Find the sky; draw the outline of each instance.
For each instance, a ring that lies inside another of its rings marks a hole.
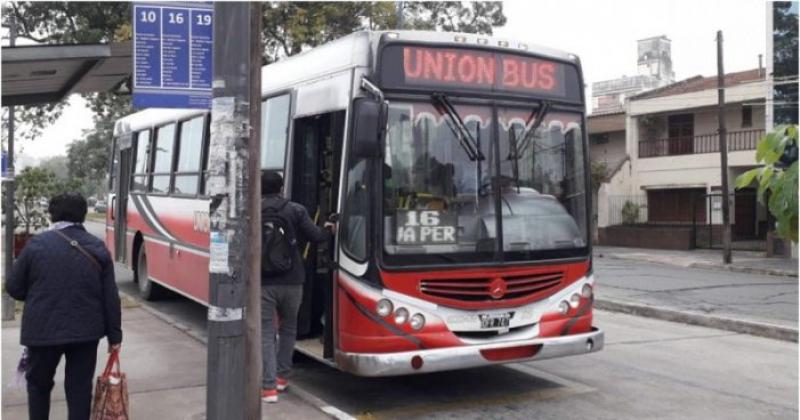
[[[637,40],[654,36],[666,35],[671,40],[673,68],[677,81],[700,74],[707,76],[716,74],[716,30],[722,30],[724,38],[725,72],[732,72],[756,68],[758,64],[758,54],[764,54],[766,45],[766,7],[763,0],[593,0],[512,0],[504,2],[504,11],[507,18],[506,26],[495,29],[495,36],[563,50],[576,54],[581,58],[585,81],[590,89],[591,83],[637,74]],[[23,154],[36,158],[65,154],[67,144],[81,136],[82,130],[92,128],[91,114],[80,97],[74,94],[62,117],[52,126],[44,130],[41,138],[21,145]]]

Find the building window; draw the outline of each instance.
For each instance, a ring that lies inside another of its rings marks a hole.
[[[609,142],[609,137],[608,133],[602,133],[598,134],[593,134],[589,135],[590,143],[599,145],[606,144]]]
[[[668,116],[668,155],[673,155],[690,154],[694,153],[694,114],[680,114]]]
[[[742,128],[747,128],[752,127],[752,106],[748,105],[743,105],[742,108],[742,125],[741,123]]]

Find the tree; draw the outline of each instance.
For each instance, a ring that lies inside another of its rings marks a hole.
[[[264,4],[263,38],[265,50],[265,62],[274,62],[281,58],[299,53],[304,50],[335,39],[359,30],[378,30],[391,29],[397,27],[397,14],[395,2],[275,2]],[[420,29],[491,34],[494,27],[505,25],[502,2],[402,2],[403,29]]]
[[[757,194],[759,202],[767,205],[770,212],[777,220],[777,235],[797,243],[798,239],[798,163],[797,158],[798,136],[798,126],[784,125],[778,127],[763,138],[757,146],[756,161],[765,165],[746,172],[736,178],[736,188],[744,188],[750,185],[754,180],[758,182],[758,189]]]
[[[122,40],[117,35],[124,34],[125,26],[130,27],[130,3],[126,2],[9,2],[4,4],[3,25],[8,27],[12,18],[16,21],[16,33],[17,37],[45,44],[68,44],[109,42],[113,40]],[[19,140],[33,140],[41,134],[42,128],[51,124],[60,116],[65,102],[47,104],[23,106],[15,114],[15,120],[19,125]],[[93,94],[84,95],[94,110],[107,102]],[[8,120],[7,111],[3,111],[3,135],[5,140]],[[129,98],[117,98],[117,101],[125,101]]]
[[[65,181],[69,179],[69,171],[67,165],[67,156],[52,156],[54,157],[45,158],[40,161],[38,167],[49,171],[53,173],[59,181],[60,180]]]
[[[73,181],[64,181],[58,180],[55,174],[50,170],[38,167],[30,167],[23,170],[16,178],[17,186],[15,192],[15,206],[17,226],[23,226],[27,235],[48,225],[48,220],[46,213],[46,203],[55,193],[66,191],[76,191],[78,185]]]

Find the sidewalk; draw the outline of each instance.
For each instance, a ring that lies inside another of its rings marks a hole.
[[[131,412],[132,419],[148,420],[153,419],[205,419],[206,350],[205,345],[141,308],[134,302],[123,301],[123,325],[124,337],[121,365],[128,378]],[[21,352],[19,341],[19,314],[15,321],[2,323],[2,418],[7,419],[27,419],[26,390],[10,387]],[[303,401],[295,392],[282,393],[280,403],[262,405],[262,419],[328,419],[329,417]],[[62,359],[56,378],[56,383],[52,394],[51,419],[66,419],[66,405],[63,388],[64,363]],[[98,374],[104,366],[106,358],[106,344],[104,339],[99,346],[97,368]]]
[[[732,251],[732,264],[728,265],[722,263],[722,251],[702,249],[686,251],[600,246],[594,246],[594,255],[598,257],[650,262],[673,265],[681,267],[703,268],[723,270],[745,273],[788,276],[798,278],[798,259],[771,258],[765,257],[763,252],[737,251]]]
[[[737,269],[724,270],[713,258],[720,258],[717,252],[695,251],[673,251],[608,247],[595,247],[595,271],[599,279],[595,304],[598,309],[602,309],[786,340],[798,341],[798,280],[795,267],[785,260],[774,260],[736,253],[734,260]],[[774,266],[768,274],[762,269],[769,265]],[[776,275],[776,270],[781,270],[782,275]],[[793,267],[795,274],[790,276]]]

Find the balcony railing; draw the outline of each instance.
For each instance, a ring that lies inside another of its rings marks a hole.
[[[719,141],[718,134],[714,133],[688,137],[678,137],[653,140],[644,140],[639,142],[639,158],[693,154],[714,153],[719,152]],[[766,134],[763,129],[751,129],[753,130],[731,131],[727,132],[726,138],[729,152],[736,151],[755,150],[758,142]]]

